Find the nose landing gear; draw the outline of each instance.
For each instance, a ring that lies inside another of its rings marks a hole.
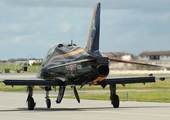
[[[51,108],[51,100],[49,98],[49,91],[51,91],[51,87],[49,86],[50,87],[45,87],[46,95],[45,99],[46,97],[46,102],[47,108]]]

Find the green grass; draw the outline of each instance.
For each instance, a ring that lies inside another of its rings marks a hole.
[[[5,83],[0,83],[0,91],[26,91],[27,89],[27,87],[25,86],[17,86],[11,87],[13,86],[7,86],[3,84]],[[37,85],[36,87],[35,85],[34,90],[43,90],[41,89],[40,89]]]
[[[12,65],[8,66],[0,66],[0,68],[3,72],[4,73],[5,69],[8,69],[6,68],[10,69],[11,74],[12,73],[16,72],[16,70],[22,70],[23,66],[19,66]],[[27,71],[29,72],[33,72],[34,73],[38,71],[39,71],[41,66],[27,66]]]
[[[127,91],[129,94],[129,100],[131,101],[135,101],[152,102],[170,102],[170,79],[167,79],[164,81],[157,80],[156,83],[146,83],[145,85],[141,83],[135,84],[126,84],[125,88],[121,85],[117,85],[117,89],[120,90],[120,89],[124,89],[125,92],[119,92],[118,90],[117,94],[119,95],[121,101],[125,101],[126,99],[125,97]],[[109,100],[109,93],[110,92],[105,93],[101,92],[103,93],[85,93],[87,94],[82,93],[80,94],[80,98],[83,99],[100,100]],[[0,83],[0,91],[25,91],[27,90],[26,86],[16,86],[12,87],[10,86],[6,86],[2,83]],[[102,90],[102,87],[100,86],[85,86],[81,89],[80,90],[78,85],[77,88],[78,91],[83,90]],[[148,89],[148,91],[131,91],[134,89]],[[34,87],[34,90],[41,90],[38,86]],[[75,98],[73,95],[71,96],[65,96],[65,98]],[[131,75],[115,75],[118,76],[133,76]],[[67,85],[67,90],[71,90],[72,89],[68,86]],[[109,91],[109,86],[108,86],[104,89],[106,89]],[[155,90],[153,91],[149,91],[149,89]],[[159,74],[156,75],[159,76]],[[168,76],[167,73],[166,76]],[[137,76],[139,75],[134,75]],[[58,86],[57,89],[58,91]],[[139,76],[141,76],[140,74]]]
[[[170,91],[168,90],[157,90],[155,91],[128,91],[129,97],[129,101],[134,101],[151,102],[170,102]],[[97,100],[110,100],[110,93],[106,92],[108,93],[89,93],[79,94],[80,98],[80,99]],[[118,94],[121,101],[126,101],[126,92],[117,92],[117,94]],[[72,96],[64,96],[64,98],[66,98],[75,99],[74,95],[70,95]]]

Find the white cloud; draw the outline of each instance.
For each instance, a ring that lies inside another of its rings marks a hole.
[[[28,0],[30,1],[22,0],[0,0],[0,41],[3,45],[0,49],[2,51],[7,48],[21,54],[17,57],[23,57],[27,55],[23,49],[27,50],[28,54],[34,57],[38,56],[43,58],[48,48],[54,44],[60,42],[69,42],[72,38],[76,44],[82,47],[84,47],[86,43],[92,15],[94,7],[99,0],[94,0],[92,1],[88,0],[84,1],[76,0],[64,0],[66,1],[58,0]],[[170,27],[170,13],[169,0],[128,0],[124,1],[120,0],[100,0],[101,4],[101,32],[100,36],[101,40],[101,50],[104,51],[122,51],[122,50],[133,53],[138,54],[144,50],[150,50],[158,48],[164,50],[169,49],[168,43]],[[0,59],[8,54],[7,50],[6,53],[2,53]],[[11,54],[10,51],[8,56],[12,55],[11,56],[15,57],[15,54]],[[37,53],[36,51],[42,51]]]
[[[62,21],[64,22],[60,23],[59,28],[62,32],[67,32],[70,28],[71,27],[69,23],[66,21]]]
[[[20,29],[21,28],[17,25],[13,24],[14,25],[9,26],[11,31],[19,31]]]
[[[24,40],[25,37],[23,36],[17,36],[13,38],[12,37],[12,42],[15,43],[19,43],[23,40]]]

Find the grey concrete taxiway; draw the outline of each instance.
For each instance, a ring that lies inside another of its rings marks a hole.
[[[113,119],[118,120],[170,120],[170,103],[163,103],[141,102],[121,102],[120,104],[120,108],[115,109],[111,107],[110,101],[85,100],[81,100],[81,101],[80,105],[76,100],[68,99],[63,99],[63,100],[61,104],[56,104],[55,102],[56,98],[51,98],[52,105],[53,106],[49,109],[46,108],[45,99],[45,92],[41,92],[37,91],[34,92],[34,98],[36,102],[36,105],[35,110],[31,111],[27,110],[27,102],[26,104],[27,93],[25,92],[2,92],[1,90],[0,95],[0,120],[13,120],[17,119],[22,120],[45,120],[49,119],[54,120],[52,119],[73,120],[107,120]],[[0,81],[4,80],[5,79],[31,78],[35,78],[35,74],[19,73],[21,74],[0,74]],[[57,94],[58,93],[52,92],[51,91],[51,95]]]
[[[56,98],[51,98],[52,105],[53,106],[49,109],[46,108],[45,99],[45,93],[36,91],[34,93],[34,98],[36,102],[36,106],[34,110],[32,111],[27,110],[27,105],[26,101],[27,93],[25,92],[2,92],[1,90],[0,94],[1,98],[0,99],[0,119],[3,120],[45,120],[49,119],[51,120],[55,119],[60,120],[109,120],[113,119],[118,120],[170,120],[170,103],[162,103],[140,102],[121,102],[120,106],[121,107],[116,109],[111,107],[110,101],[85,100],[81,100],[81,103],[77,103],[77,101],[73,99],[63,99],[62,103],[60,104],[56,104],[55,102]]]
[[[0,81],[3,81],[5,79],[25,79],[34,78],[35,80],[36,76],[36,73],[2,73],[4,74],[0,74]]]

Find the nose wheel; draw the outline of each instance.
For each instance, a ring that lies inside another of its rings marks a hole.
[[[52,89],[50,88],[52,87],[49,86],[45,87],[46,94],[46,98],[45,96],[47,108],[51,108],[51,100],[49,98],[49,91]]]

